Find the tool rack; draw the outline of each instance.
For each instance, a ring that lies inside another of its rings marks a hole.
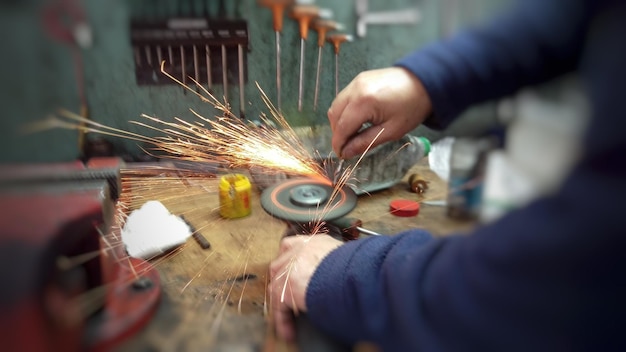
[[[187,18],[174,18],[159,20],[131,20],[131,43],[133,48],[136,80],[138,85],[171,85],[177,83],[161,73],[161,62],[165,62],[164,69],[185,84],[195,85],[189,76],[201,84],[206,84],[209,88],[213,85],[223,85],[226,77],[226,84],[240,84],[243,77],[243,82],[247,83],[247,55],[249,51],[248,23],[244,20],[233,19],[226,20],[203,17],[191,17]],[[240,71],[239,55],[242,55],[244,69]]]

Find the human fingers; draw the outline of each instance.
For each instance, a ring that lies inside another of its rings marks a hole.
[[[273,325],[278,336],[287,341],[293,341],[295,337],[295,331],[292,313],[293,309],[292,300],[288,299],[292,296],[288,281],[288,276],[283,275],[271,276],[269,284],[270,310],[271,308]]]
[[[382,115],[377,106],[378,102],[375,97],[367,95],[356,100],[345,109],[344,113],[338,122],[337,127],[333,134],[331,142],[334,150],[338,151],[338,155],[344,159],[349,159],[366,151],[369,146],[374,147],[390,140],[394,137],[395,133],[388,127],[395,127],[386,120],[389,116]]]
[[[387,142],[400,139],[401,137],[405,135],[405,127],[410,125],[408,122],[398,124],[398,119],[396,120],[387,120],[378,125],[373,125],[360,131],[347,141],[346,142],[341,151],[342,157],[348,159],[354,157],[363,153],[370,149]]]
[[[291,238],[296,236],[288,236],[290,237],[283,238],[280,243],[279,250],[277,255],[270,263],[269,270],[270,268],[270,277],[274,278],[283,274],[291,263],[296,258],[292,251],[293,243]]]
[[[373,106],[374,102],[370,99],[366,98],[360,98],[358,99],[354,99],[347,105],[342,114],[337,120],[331,141],[332,149],[342,158],[347,158],[344,154],[343,150],[347,143],[354,137],[358,135],[360,131],[366,123],[373,122],[373,118],[376,113]]]
[[[346,141],[341,150],[341,157],[345,159],[349,159],[361,154],[369,148],[373,148],[381,144],[386,140],[384,128],[379,125],[377,126],[371,126],[356,134]]]
[[[335,130],[336,124],[337,121],[342,114],[350,99],[350,94],[348,93],[350,90],[351,84],[349,84],[336,96],[328,110],[327,113],[331,130]]]
[[[273,326],[279,338],[289,341],[293,341],[295,338],[295,330],[293,318],[293,302],[289,298],[291,294],[287,276],[275,276],[270,279],[268,287]]]
[[[286,308],[285,304],[277,304],[278,308],[273,311],[274,319],[274,327],[277,335],[282,339],[289,342],[293,342],[295,339],[295,325],[293,317],[293,313],[291,309]]]

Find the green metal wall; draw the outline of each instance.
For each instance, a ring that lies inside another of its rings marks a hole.
[[[42,28],[40,12],[44,0],[16,1],[0,1],[0,75],[0,128],[2,132],[0,162],[68,161],[79,156],[77,131],[56,129],[30,134],[19,133],[20,126],[43,119],[60,107],[78,112],[80,107],[71,52],[67,45],[52,41]],[[140,114],[145,113],[165,119],[176,117],[191,119],[190,108],[208,117],[218,114],[210,105],[201,102],[192,94],[184,94],[180,87],[172,86],[146,87],[135,84],[133,56],[129,36],[129,24],[131,9],[138,1],[126,0],[83,0],[94,37],[94,46],[83,51],[86,96],[92,119],[107,126],[148,134],[146,130],[130,124],[130,120],[141,120]],[[461,1],[461,10],[451,15],[452,21],[443,22],[446,0],[369,0],[370,11],[401,9],[416,3],[423,15],[422,21],[415,26],[399,25],[368,26],[367,37],[342,45],[340,56],[340,86],[346,85],[361,70],[388,66],[409,51],[441,36],[443,31],[483,17],[504,1],[500,0],[483,0]],[[334,95],[334,55],[330,45],[324,46],[319,111],[313,112],[313,92],[317,57],[316,34],[312,32],[306,45],[305,94],[303,112],[297,111],[299,56],[299,39],[296,22],[286,17],[282,38],[282,88],[283,113],[293,126],[326,123],[326,111]],[[245,87],[247,106],[246,117],[253,120],[262,112],[267,110],[261,101],[255,82],[259,83],[271,99],[275,100],[275,74],[274,37],[270,10],[257,5],[256,0],[226,1],[229,16],[240,15],[248,21],[250,40],[248,59],[249,82]],[[345,25],[345,32],[354,34],[356,16],[353,1],[319,0],[315,4],[333,11],[335,20]],[[141,153],[135,142],[112,138],[113,142],[133,154]],[[154,0],[154,4],[166,12],[176,8],[175,2]],[[234,109],[238,112],[238,91],[236,85],[231,85],[229,93]],[[217,11],[218,1],[207,0],[213,12]],[[221,87],[216,87],[216,93],[220,94]]]

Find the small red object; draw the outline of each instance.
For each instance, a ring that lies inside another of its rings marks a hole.
[[[415,216],[419,213],[420,205],[419,203],[414,201],[403,199],[399,199],[391,201],[390,206],[390,211],[393,215],[401,217],[408,217]]]

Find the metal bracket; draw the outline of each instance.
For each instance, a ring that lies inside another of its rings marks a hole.
[[[362,38],[366,36],[367,29],[367,25],[399,24],[416,24],[421,20],[422,16],[420,11],[416,7],[390,11],[368,12],[368,0],[355,0],[355,6],[357,17],[357,28],[356,30],[357,36]]]

